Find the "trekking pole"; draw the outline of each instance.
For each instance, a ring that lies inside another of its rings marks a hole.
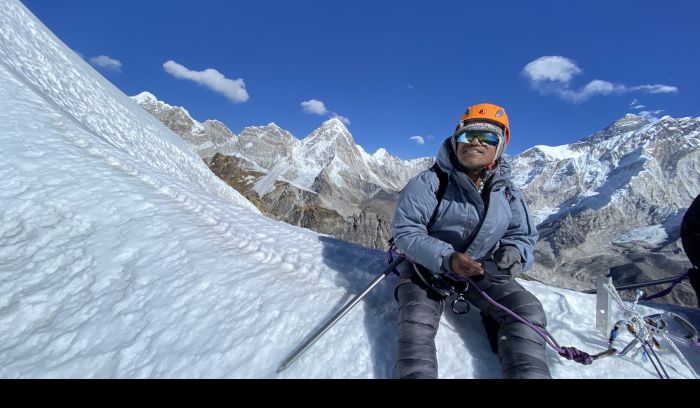
[[[292,365],[295,360],[309,348],[324,334],[360,301],[401,263],[404,261],[404,257],[398,257],[384,270],[375,278],[369,284],[360,294],[356,296],[333,316],[329,321],[318,330],[306,341],[297,348],[277,369],[278,374]]]

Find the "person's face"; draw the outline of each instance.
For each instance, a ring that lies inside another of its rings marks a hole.
[[[461,165],[469,170],[479,170],[489,165],[494,162],[496,153],[497,147],[489,144],[480,142],[477,137],[473,137],[467,142],[457,142],[457,157]]]

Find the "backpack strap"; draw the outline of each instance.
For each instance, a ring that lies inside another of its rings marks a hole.
[[[445,193],[447,188],[448,180],[448,174],[439,167],[436,162],[429,170],[435,172],[438,177],[439,181],[439,185],[438,189],[436,193],[437,203],[432,215],[426,227],[429,232],[437,218],[438,208]]]
[[[436,196],[437,202],[436,206],[426,227],[429,232],[433,225],[436,220],[439,205],[446,191],[448,182],[448,174],[443,171],[438,165],[439,164],[435,163],[429,170],[434,172],[438,177],[439,181],[439,185],[438,189],[435,194]],[[388,241],[390,249],[394,246],[394,237],[392,236]]]

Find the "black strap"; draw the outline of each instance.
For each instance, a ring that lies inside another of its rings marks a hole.
[[[436,162],[429,170],[434,172],[438,177],[439,181],[439,185],[438,189],[435,194],[436,195],[437,203],[429,221],[426,227],[427,231],[430,231],[436,219],[440,203],[446,191],[448,182],[448,174],[441,169]],[[390,246],[394,244],[394,238],[393,236],[389,239],[388,243]]]
[[[445,193],[447,188],[448,180],[448,174],[441,169],[436,162],[430,169],[431,171],[435,172],[438,177],[439,181],[439,185],[438,189],[436,193],[437,202],[436,206],[428,223],[426,228],[429,232],[437,218],[438,208]]]

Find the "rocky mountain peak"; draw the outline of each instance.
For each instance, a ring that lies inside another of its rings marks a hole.
[[[610,137],[619,134],[637,130],[651,122],[647,117],[640,116],[633,114],[626,114],[626,115],[613,123],[602,131]]]

